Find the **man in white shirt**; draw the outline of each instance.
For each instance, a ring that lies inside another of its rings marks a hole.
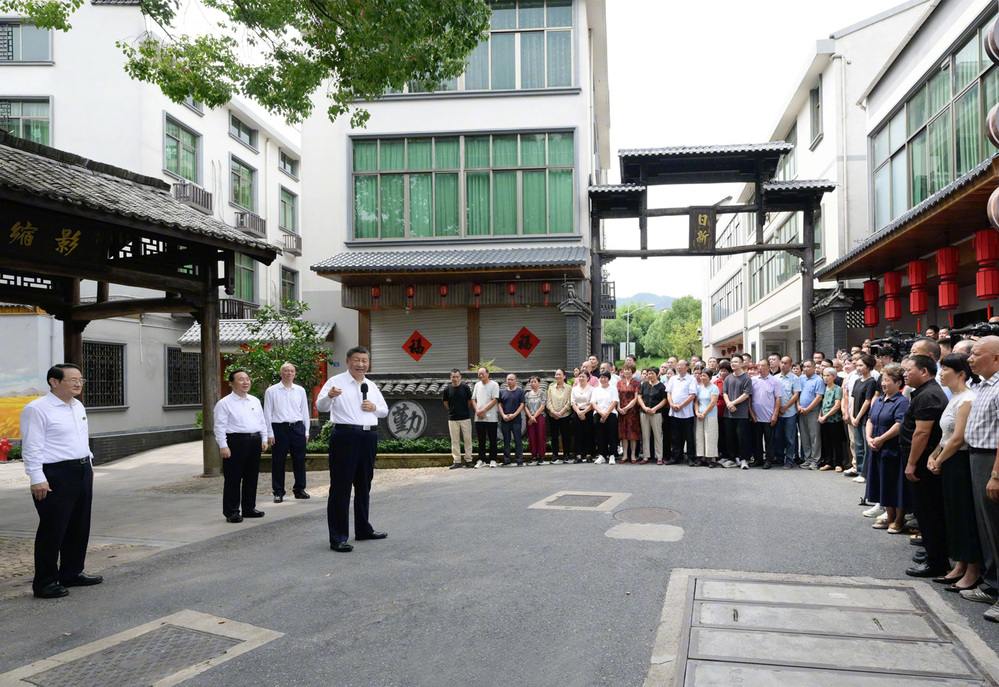
[[[485,467],[486,443],[488,438],[490,461],[488,465],[493,468],[497,467],[497,438],[499,415],[497,406],[499,402],[499,387],[496,382],[490,380],[488,369],[484,367],[480,367],[477,372],[478,380],[473,387],[472,396],[472,405],[479,448],[478,450],[479,458],[474,468]]]
[[[670,382],[667,387],[667,400],[670,410],[673,440],[671,464],[680,464],[686,443],[687,464],[692,467],[699,464],[696,457],[695,434],[696,420],[694,416],[694,405],[697,393],[696,382],[692,375],[688,374],[688,365],[686,360],[682,359],[676,363],[677,374]]]
[[[93,488],[92,454],[90,450],[86,408],[75,398],[83,391],[85,380],[79,367],[65,362],[50,368],[47,374],[50,393],[27,404],[20,414],[20,431],[22,439],[22,458],[39,519],[35,543],[35,574],[32,586],[35,598],[56,598],[66,596],[70,586],[87,586],[102,583],[103,577],[83,572],[89,537]]]
[[[354,523],[355,541],[385,539],[387,533],[375,531],[369,521],[369,499],[377,448],[377,420],[388,416],[388,407],[377,385],[367,380],[365,375],[370,365],[370,353],[365,347],[357,346],[347,352],[346,361],[348,371],[330,378],[319,393],[316,404],[318,411],[330,413],[330,418],[334,426],[330,434],[329,459],[331,482],[327,511],[331,551],[350,552],[354,547],[346,542],[349,537],[349,506],[352,486],[354,491]]]
[[[256,509],[256,495],[261,453],[267,446],[268,429],[259,399],[249,394],[251,381],[248,373],[240,368],[230,371],[228,379],[232,392],[218,401],[214,409],[214,434],[220,449],[224,479],[223,490],[223,513],[229,523],[241,523],[244,517],[257,518],[264,516],[264,512]]]
[[[306,446],[309,436],[310,419],[309,402],[305,389],[301,386],[293,384],[297,372],[294,364],[286,363],[280,367],[281,382],[271,386],[266,390],[264,398],[264,419],[269,429],[268,442],[272,447],[272,489],[275,503],[281,503],[285,494],[285,459],[290,451],[294,479],[293,494],[296,499],[307,499],[311,497],[306,491]]]

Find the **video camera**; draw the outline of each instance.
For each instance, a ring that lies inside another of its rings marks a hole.
[[[971,326],[959,329],[952,329],[950,334],[958,334],[970,337],[981,338],[987,336],[999,336],[999,323],[980,322]]]
[[[916,334],[909,334],[900,332],[891,325],[885,327],[885,336],[880,339],[872,340],[870,346],[872,355],[876,357],[889,357],[896,362],[900,361],[910,351],[912,344],[920,337]]]

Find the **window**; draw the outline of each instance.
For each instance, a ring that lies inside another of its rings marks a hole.
[[[810,113],[811,135],[811,146],[816,145],[823,132],[822,121],[822,107],[821,103],[822,97],[822,81],[820,74],[818,86],[810,91]]]
[[[785,142],[793,145],[793,149],[781,157],[775,175],[775,179],[779,181],[789,181],[794,179],[797,175],[797,129],[795,123],[784,138]]]
[[[390,239],[471,236],[567,234],[574,233],[574,136],[568,132],[354,140],[353,150],[354,239]]]
[[[820,204],[815,210],[813,215],[814,233],[814,261],[817,262],[824,258],[823,247],[823,237],[824,228],[822,208]]]
[[[0,21],[0,62],[51,62],[50,37],[49,30],[36,27],[30,24],[15,22]]]
[[[989,109],[999,102],[999,69],[995,69],[982,48],[986,35],[996,18],[995,10],[990,10],[989,15],[960,41],[954,51],[935,66],[892,117],[873,134],[871,148],[873,152],[874,218],[876,229],[880,229],[975,167],[997,151],[985,137],[985,119]]]
[[[257,131],[246,124],[234,115],[230,113],[230,135],[243,143],[252,149],[256,150]]]
[[[254,190],[255,176],[255,170],[249,167],[236,158],[231,158],[231,197],[234,204],[251,211],[255,211],[255,194]]]
[[[83,341],[83,375],[88,380],[84,390],[83,401],[88,408],[103,407],[125,407],[125,344]]]
[[[280,212],[279,223],[280,228],[291,233],[297,233],[297,196],[282,187],[281,187],[279,197]]]
[[[741,235],[741,215],[735,215],[720,233],[716,240],[716,247],[721,248],[735,246],[739,236]],[[735,256],[729,255],[716,255],[711,258],[711,276],[714,276],[728,260],[732,259]]]
[[[189,96],[182,101],[184,105],[191,109],[200,115],[203,115],[203,106],[202,102],[194,99],[193,96]]]
[[[255,295],[255,261],[250,257],[240,253],[236,253],[234,264],[235,269],[234,280],[235,291],[234,292],[234,298],[247,302],[253,303],[256,302]]]
[[[281,266],[281,297],[282,303],[287,300],[294,301],[298,301],[298,272]]]
[[[749,263],[750,285],[749,303],[753,304],[761,300],[798,274],[801,262],[799,257],[785,251],[766,251],[768,252],[754,254]],[[800,237],[799,226],[799,213],[793,213],[765,241],[769,244],[778,243],[782,244],[797,243]]]
[[[461,91],[561,88],[573,86],[573,15],[572,0],[493,0],[490,31],[470,55],[465,73],[460,77],[431,88],[432,84],[417,80],[406,85],[404,92],[411,93]]]
[[[198,170],[198,156],[200,144],[200,136],[168,117],[166,121],[165,132],[165,167],[168,172],[198,184],[199,179]]]
[[[202,405],[201,391],[201,357],[199,352],[185,352],[177,347],[167,347],[166,384],[166,406]]]
[[[279,156],[279,168],[284,172],[290,176],[297,179],[298,175],[299,160],[293,158],[287,155],[284,151],[280,151]]]
[[[734,275],[711,296],[711,323],[714,324],[742,310],[742,274],[741,270]]]
[[[50,105],[48,100],[5,100],[0,97],[0,126],[13,136],[44,145],[50,145]]]

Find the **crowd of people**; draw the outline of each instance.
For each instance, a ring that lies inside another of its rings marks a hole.
[[[755,362],[747,353],[718,358],[669,359],[659,367],[637,368],[635,359],[629,356],[620,367],[591,355],[568,375],[561,369],[555,371],[555,382],[543,390],[536,375],[525,389],[511,372],[501,388],[482,367],[471,390],[456,369],[443,395],[449,414],[454,469],[576,463],[682,465],[696,467],[805,469],[838,473],[864,485],[863,516],[874,519],[873,528],[892,534],[909,534],[917,549],[907,575],[930,578],[966,599],[991,604],[984,617],[999,623],[999,552],[999,336],[960,340],[933,326],[902,352],[871,348],[870,342],[828,358],[821,350],[803,362],[773,354]],[[472,462],[472,418],[478,440],[478,461]],[[527,427],[529,456],[523,456],[522,432]],[[503,460],[498,462],[498,435],[503,436]]]

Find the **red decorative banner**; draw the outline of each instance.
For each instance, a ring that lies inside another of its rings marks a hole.
[[[416,330],[413,333],[402,346],[402,347],[417,363],[429,349],[433,345]]]
[[[524,357],[527,358],[536,348],[541,340],[525,327],[522,327],[515,337],[510,341],[510,345]]]

